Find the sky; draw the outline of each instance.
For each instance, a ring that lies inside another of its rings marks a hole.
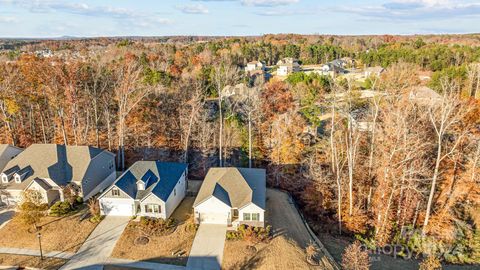
[[[259,35],[276,33],[359,35],[374,34],[423,34],[468,33],[480,32],[480,0],[366,0],[362,1],[346,0],[341,1],[311,0],[106,0],[100,1],[84,0],[0,0],[0,37],[57,37],[66,36],[87,37],[110,36],[160,36],[183,35],[233,36]]]

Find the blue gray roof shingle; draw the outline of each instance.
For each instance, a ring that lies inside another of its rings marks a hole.
[[[151,194],[153,194],[163,201],[166,201],[172,192],[181,176],[186,170],[188,165],[184,163],[153,161],[138,161],[132,165],[129,169],[118,178],[114,184],[116,186],[132,198],[141,200]],[[137,181],[142,181],[145,185],[145,191],[139,190],[137,188]]]

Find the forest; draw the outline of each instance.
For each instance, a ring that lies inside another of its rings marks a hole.
[[[267,168],[269,185],[292,193],[315,232],[353,237],[370,247],[398,244],[407,246],[417,254],[434,255],[444,262],[456,264],[479,264],[480,260],[480,58],[479,35],[455,36],[328,36],[267,35],[260,37],[137,39],[91,39],[38,41],[9,47],[0,53],[0,142],[25,147],[34,143],[53,143],[102,147],[117,154],[117,170],[123,170],[138,159],[159,159],[189,162],[190,179],[201,179],[211,166],[250,166]],[[248,77],[243,68],[247,62],[257,60],[273,66],[284,57],[297,58],[303,64],[320,64],[343,57],[353,58],[358,68],[381,66],[386,70],[379,76],[371,76],[362,84],[345,78],[295,73],[283,80]],[[431,87],[439,96],[422,102],[409,99],[410,92],[420,86]],[[243,83],[251,89],[247,98],[225,97],[222,92],[225,87]],[[346,116],[359,112],[370,124],[369,132],[358,130]],[[372,90],[380,94],[368,99],[360,98],[361,90]],[[55,53],[52,57],[42,57],[33,52],[47,48]],[[429,74],[429,81],[420,80],[420,74]]]

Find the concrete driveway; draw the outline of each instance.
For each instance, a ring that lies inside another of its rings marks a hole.
[[[117,241],[121,235],[131,218],[129,217],[120,217],[106,216],[95,229],[80,248],[77,253],[73,256],[69,262],[59,269],[103,269],[103,263],[108,260],[114,248]]]
[[[211,224],[201,224],[196,234],[189,256],[186,269],[191,270],[210,270],[221,269],[221,266],[226,235],[227,225]]]

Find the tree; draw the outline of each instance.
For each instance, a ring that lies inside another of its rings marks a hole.
[[[431,255],[431,256],[426,257],[420,264],[419,266],[419,270],[441,270],[442,268],[442,266],[439,259],[436,257]]]
[[[33,225],[36,230],[37,224],[40,222],[41,218],[45,216],[48,205],[44,201],[43,195],[39,191],[35,190],[27,190],[22,193],[22,198],[21,203],[19,207],[19,212],[17,216],[24,224],[29,225]]]
[[[362,251],[361,245],[359,241],[355,241],[355,242],[351,244],[346,248],[344,253],[342,256],[342,267],[346,270],[368,270],[370,267],[370,263],[368,253],[367,251]]]

